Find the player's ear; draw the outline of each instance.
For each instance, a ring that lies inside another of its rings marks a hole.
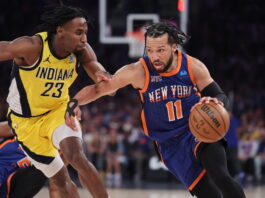
[[[173,43],[175,44],[172,44],[172,49],[175,53],[177,50],[177,44]]]
[[[62,26],[58,26],[56,29],[56,33],[60,39],[61,36],[62,38],[63,31],[64,31]]]

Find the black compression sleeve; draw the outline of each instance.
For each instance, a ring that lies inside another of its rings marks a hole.
[[[223,102],[225,108],[228,109],[229,107],[229,101],[227,97],[223,91],[218,84],[214,81],[211,83],[202,90],[201,93],[202,96],[208,96],[217,98],[219,101]]]

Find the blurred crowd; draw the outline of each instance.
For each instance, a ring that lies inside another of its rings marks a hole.
[[[265,27],[263,21],[264,15],[260,6],[262,2],[258,0],[250,1],[251,0],[235,1],[205,0],[201,5],[200,11],[207,8],[208,12],[201,11],[199,35],[196,36],[198,58],[199,57],[205,62],[216,81],[219,82],[229,96],[231,103],[231,123],[230,130],[227,135],[228,145],[228,153],[232,162],[228,164],[232,174],[237,177],[243,185],[251,183],[257,184],[264,183],[265,169],[265,86],[265,82],[264,78],[265,70],[265,58],[264,53],[265,39],[263,36],[265,32]]]
[[[233,1],[225,0],[202,0],[195,2],[191,2],[189,29],[191,39],[184,49],[190,54],[198,58],[206,64],[214,78],[227,93],[231,101],[231,124],[230,129],[226,137],[228,141],[228,162],[231,173],[236,178],[244,185],[251,183],[260,184],[265,182],[265,66],[265,58],[264,54],[265,38],[264,14],[259,0],[237,0]],[[108,186],[113,185],[117,187],[121,186],[123,180],[129,179],[138,182],[147,179],[146,172],[150,158],[155,155],[152,143],[143,135],[140,120],[140,105],[137,92],[129,86],[117,92],[115,96],[107,96],[83,107],[82,124],[84,135],[84,145],[87,156],[96,167],[104,178]],[[42,10],[41,6],[46,4],[49,0],[35,1],[31,0],[24,1],[0,1],[0,40],[10,40],[23,35],[31,35],[36,31],[35,27],[39,22],[39,15]],[[110,45],[100,44],[98,40],[98,22],[94,21],[94,26],[89,33],[88,39],[95,51],[100,62],[112,73],[121,66],[135,60],[127,58],[127,52],[128,46]],[[5,100],[7,95],[12,62],[0,62],[0,119],[5,120],[7,105]],[[80,6],[87,10],[92,17],[97,18],[98,4],[79,0],[80,1],[65,1],[74,6]],[[81,74],[71,90],[72,95],[83,86],[91,83],[85,74]],[[118,0],[113,4],[122,5]],[[145,12],[143,6],[140,12]],[[151,13],[156,10],[147,10]],[[109,8],[116,7],[113,5]],[[21,20],[21,23],[16,22]]]

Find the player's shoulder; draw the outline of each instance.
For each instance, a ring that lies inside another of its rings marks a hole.
[[[189,58],[192,64],[194,65],[198,65],[203,64],[202,61],[201,61],[197,58],[188,54],[186,54]]]
[[[202,70],[206,68],[205,64],[200,60],[199,59],[189,55],[190,63],[193,70]]]
[[[143,72],[144,74],[144,68],[143,64],[139,61],[135,62],[129,64],[124,67],[124,69],[125,69],[129,72],[134,74],[137,73],[141,73]]]
[[[144,69],[143,71],[142,67],[139,62],[134,62],[129,64],[128,64],[120,68],[115,74],[115,76],[118,76],[118,78],[125,81],[131,83],[129,84],[133,84],[137,83],[139,77],[140,79],[143,75],[144,77]]]
[[[131,85],[135,88],[142,88],[144,84],[145,75],[145,71],[143,66],[141,62],[140,61],[136,61],[138,62],[131,63],[127,65],[120,69],[123,70],[122,73],[127,79],[126,81],[129,81]]]
[[[12,42],[16,42],[26,47],[37,48],[42,46],[42,42],[40,37],[36,35],[32,36],[23,36],[19,37]]]
[[[40,37],[36,35],[32,36],[23,36],[18,38],[11,42],[9,43],[11,44],[10,46],[13,51],[14,51],[14,55],[13,59],[15,60],[18,65],[20,61],[18,60],[21,58],[23,58],[27,60],[31,60],[31,61],[25,64],[26,65],[27,64],[31,65],[32,64],[36,61],[38,56],[40,55],[42,48],[42,41]]]
[[[210,75],[210,74],[207,67],[206,66],[202,61],[197,58],[193,57],[190,58],[191,67],[191,71],[194,79],[194,83],[196,81],[197,86],[199,81],[204,81],[211,78]]]

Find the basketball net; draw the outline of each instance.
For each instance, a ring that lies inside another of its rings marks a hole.
[[[144,46],[145,48],[144,41],[144,27],[137,29],[136,30],[132,32],[127,32],[126,35],[127,39],[128,37],[129,43],[129,49],[128,56],[131,58],[138,58],[143,56],[144,52]]]

